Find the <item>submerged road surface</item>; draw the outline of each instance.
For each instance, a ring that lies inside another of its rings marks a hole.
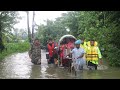
[[[74,73],[69,73],[67,70],[67,69],[55,67],[52,64],[50,65],[47,64],[46,55],[45,57],[46,53],[46,52],[42,50],[42,60],[41,65],[36,65],[32,64],[30,59],[28,55],[28,52],[14,54],[10,56],[5,58],[5,59],[0,61],[0,79],[120,79],[120,69],[118,68],[108,68],[105,66],[104,65],[99,67],[99,68],[96,72],[95,70],[91,71],[90,71],[86,69],[82,71],[84,72],[77,72],[77,76],[74,75]]]

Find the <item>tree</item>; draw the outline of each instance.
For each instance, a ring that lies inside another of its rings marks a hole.
[[[32,38],[34,38],[34,33],[35,21],[34,22],[35,15],[35,11],[33,11],[33,16],[32,27]]]
[[[120,24],[119,26],[120,20],[120,11],[73,11],[66,13],[62,14],[62,16],[57,18],[56,19],[55,21],[47,20],[47,25],[39,25],[38,31],[39,35],[38,35],[41,39],[44,45],[46,45],[46,42],[50,36],[51,37],[55,38],[58,40],[63,35],[68,34],[68,31],[67,33],[66,28],[70,30],[70,34],[74,35],[77,39],[81,39],[81,37],[85,37],[85,38],[88,42],[91,38],[96,40],[98,42],[98,46],[99,46],[101,51],[104,58],[109,60],[109,65],[114,66],[120,66],[120,54],[119,56],[120,50],[120,44],[119,46],[120,38],[120,30],[119,32]]]
[[[48,20],[46,21],[47,25],[39,25],[38,27],[38,31],[37,29],[38,33],[38,37],[41,39],[41,43],[42,42],[45,47],[49,38],[50,37],[51,37],[57,41],[57,43],[60,38],[61,37],[66,34],[68,33],[66,29],[66,28],[62,22],[62,18],[58,18],[54,21]]]
[[[27,13],[27,21],[28,33],[28,37],[30,44],[32,42],[31,38],[31,34],[29,24],[29,11],[25,12]]]
[[[8,37],[12,35],[11,31],[12,31],[13,28],[14,30],[13,25],[19,22],[15,19],[19,18],[20,19],[18,16],[18,13],[15,11],[0,11],[0,36],[1,42],[0,43],[0,47],[3,47],[4,46],[3,41],[3,39],[4,41],[6,37]]]

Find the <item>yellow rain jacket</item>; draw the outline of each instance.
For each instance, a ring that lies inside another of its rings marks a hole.
[[[86,43],[88,44],[88,45],[86,49],[86,60],[91,62],[95,64],[99,64],[98,63],[99,58],[102,58],[102,56],[98,46],[97,45],[98,43],[96,41],[94,46],[92,46],[90,45],[90,41]]]

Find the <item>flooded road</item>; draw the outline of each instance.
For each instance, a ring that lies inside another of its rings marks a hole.
[[[69,73],[67,69],[60,68],[56,67],[53,65],[49,65],[47,64],[46,55],[45,57],[46,53],[45,51],[42,51],[42,60],[41,65],[34,65],[32,64],[30,59],[28,55],[28,52],[14,54],[10,56],[5,58],[5,59],[0,61],[0,79],[120,79],[120,68],[109,68],[106,66],[99,66],[97,71],[93,70],[93,71],[86,70],[88,69],[83,70],[83,72],[77,72],[77,76],[74,75],[74,73]]]

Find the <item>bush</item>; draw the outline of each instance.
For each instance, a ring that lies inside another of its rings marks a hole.
[[[114,46],[110,46],[109,50],[108,51],[108,55],[109,65],[111,66],[115,66],[120,67],[120,54],[119,56],[120,50]]]
[[[23,52],[28,51],[30,47],[30,46],[29,42],[22,42],[24,43],[20,42],[22,43],[9,43],[5,44],[6,49],[7,47],[7,51],[5,50],[1,53],[0,54],[0,60],[4,59],[5,57],[12,54],[13,53],[21,52],[19,53]]]

